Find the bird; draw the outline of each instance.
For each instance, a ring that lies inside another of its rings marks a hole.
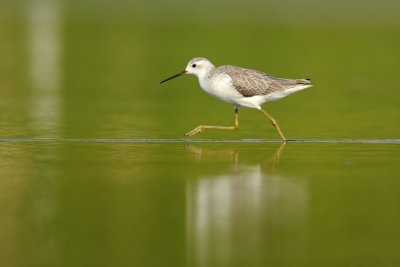
[[[260,106],[264,103],[277,100],[299,91],[308,88],[312,86],[310,79],[298,79],[278,78],[260,71],[231,65],[226,65],[215,67],[208,58],[197,57],[190,60],[184,70],[172,76],[161,81],[163,83],[178,77],[189,74],[197,76],[201,88],[210,95],[222,101],[234,105],[234,126],[228,126],[200,125],[184,135],[187,136],[192,136],[201,132],[207,129],[216,129],[233,131],[239,129],[239,123],[238,110],[243,107],[248,108],[253,108],[261,111],[276,129],[283,142],[287,141],[277,121]]]

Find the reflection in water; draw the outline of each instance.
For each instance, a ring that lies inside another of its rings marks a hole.
[[[59,129],[61,104],[60,87],[61,72],[60,67],[60,47],[61,43],[60,39],[61,21],[60,2],[57,0],[32,0],[28,10],[28,18],[29,40],[30,68],[32,83],[32,93],[30,110],[31,124],[32,129],[36,132],[44,132],[44,134],[54,134],[58,135]]]
[[[293,239],[304,233],[305,215],[307,208],[307,186],[304,181],[280,175],[274,172],[285,144],[282,144],[275,152],[267,163],[267,168],[261,163],[249,166],[240,164],[238,151],[232,150],[227,152],[232,157],[233,167],[228,173],[205,176],[198,179],[189,181],[186,188],[187,214],[186,222],[188,263],[191,266],[231,266],[235,262],[255,262],[262,263],[267,261],[269,247],[275,249],[285,239],[281,236],[277,238],[276,244],[273,240],[278,229],[293,233],[291,236],[290,245],[284,244],[284,253],[291,253],[293,257],[292,249],[297,251],[302,250]],[[190,151],[194,152],[198,160],[203,160],[206,154],[201,148],[189,147]]]
[[[56,251],[55,241],[53,233],[54,227],[52,227],[55,219],[57,207],[56,200],[58,171],[52,163],[57,161],[55,148],[45,151],[41,150],[41,145],[32,144],[22,144],[3,143],[0,155],[0,217],[0,252],[1,266],[27,266],[25,263],[33,259],[38,262],[41,262],[35,266],[56,266],[49,263],[55,259]],[[37,154],[35,151],[41,151]]]
[[[30,60],[29,64],[31,77],[32,89],[29,107],[30,127],[36,136],[45,136],[60,137],[61,104],[62,106],[61,93],[61,6],[60,0],[31,0],[27,10],[28,40]],[[50,226],[54,223],[57,209],[57,193],[59,170],[49,162],[57,161],[60,154],[56,145],[43,146],[40,155],[36,155],[32,162],[33,168],[30,175],[30,195],[26,196],[31,200],[26,205],[29,224],[26,235],[30,236],[34,235],[37,242],[35,249],[30,256],[42,265],[53,265],[57,258],[56,241]],[[40,165],[45,161],[44,168]]]

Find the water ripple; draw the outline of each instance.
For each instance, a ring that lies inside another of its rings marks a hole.
[[[0,142],[5,143],[22,143],[26,142],[30,143],[39,142],[66,142],[89,143],[280,143],[282,140],[274,139],[179,139],[145,138],[0,138]],[[400,139],[288,139],[288,143],[343,143],[366,144],[400,144]]]

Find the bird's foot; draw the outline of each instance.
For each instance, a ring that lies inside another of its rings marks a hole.
[[[203,131],[204,129],[205,128],[201,125],[188,132],[184,134],[184,136],[189,137],[199,133]]]

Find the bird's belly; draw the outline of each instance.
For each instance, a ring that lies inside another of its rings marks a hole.
[[[200,84],[202,89],[207,93],[212,96],[220,100],[231,104],[238,105],[238,103],[243,96],[233,87],[230,83],[223,80],[218,81],[210,82],[205,82]]]

